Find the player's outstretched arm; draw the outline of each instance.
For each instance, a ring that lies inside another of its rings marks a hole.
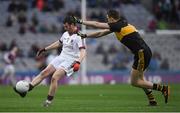
[[[86,21],[78,18],[74,16],[71,17],[73,17],[75,22],[81,24],[93,27],[103,29],[110,29],[109,25],[106,23],[99,22],[95,21]]]
[[[82,24],[85,25],[97,28],[104,29],[110,29],[109,25],[106,23],[99,22],[95,21],[82,21]]]
[[[78,35],[82,37],[83,38],[100,38],[101,37],[109,34],[112,33],[109,29],[104,29],[106,30],[101,30],[99,31],[86,34],[85,34],[78,32]]]
[[[45,46],[45,50],[50,50],[55,49],[61,46],[61,44],[59,40],[55,42],[46,47]]]
[[[41,49],[37,52],[37,56],[38,56],[42,53],[48,50],[56,49],[57,48],[61,46],[61,42],[60,44],[59,40],[55,42],[46,47]]]

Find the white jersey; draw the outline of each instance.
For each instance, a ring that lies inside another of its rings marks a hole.
[[[76,34],[71,35],[70,36],[68,32],[64,32],[62,36],[59,40],[62,44],[63,45],[62,50],[60,56],[67,58],[70,58],[75,59],[79,58],[80,54],[80,53],[79,49],[81,48],[85,48],[85,43],[84,39],[80,39],[82,38]]]
[[[60,69],[60,68],[64,70],[65,71],[67,76],[71,76],[74,72],[72,67],[72,63],[80,57],[80,48],[85,48],[85,41],[84,39],[80,39],[82,38],[76,34],[74,34],[70,36],[68,32],[65,32],[59,40],[61,44],[62,42],[62,50],[59,56],[57,56],[53,61],[52,60],[50,64],[54,66],[55,69]]]

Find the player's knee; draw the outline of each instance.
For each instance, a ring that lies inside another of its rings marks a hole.
[[[56,77],[52,77],[51,79],[51,83],[59,81],[58,80]]]

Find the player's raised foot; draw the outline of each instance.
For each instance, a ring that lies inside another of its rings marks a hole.
[[[149,106],[157,106],[157,103],[154,99],[153,101],[149,101]]]
[[[49,107],[51,105],[51,101],[47,100],[43,103],[43,107]]]
[[[162,93],[165,99],[165,103],[168,103],[168,101],[170,93],[170,87],[168,86],[163,86],[163,88]]]
[[[17,91],[15,87],[13,87],[13,90],[23,98],[26,96],[27,92],[23,92],[23,93]]]

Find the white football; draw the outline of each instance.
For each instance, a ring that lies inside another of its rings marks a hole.
[[[28,82],[24,80],[21,80],[17,82],[16,86],[16,90],[19,92],[23,93],[28,91],[29,89],[29,82]]]

